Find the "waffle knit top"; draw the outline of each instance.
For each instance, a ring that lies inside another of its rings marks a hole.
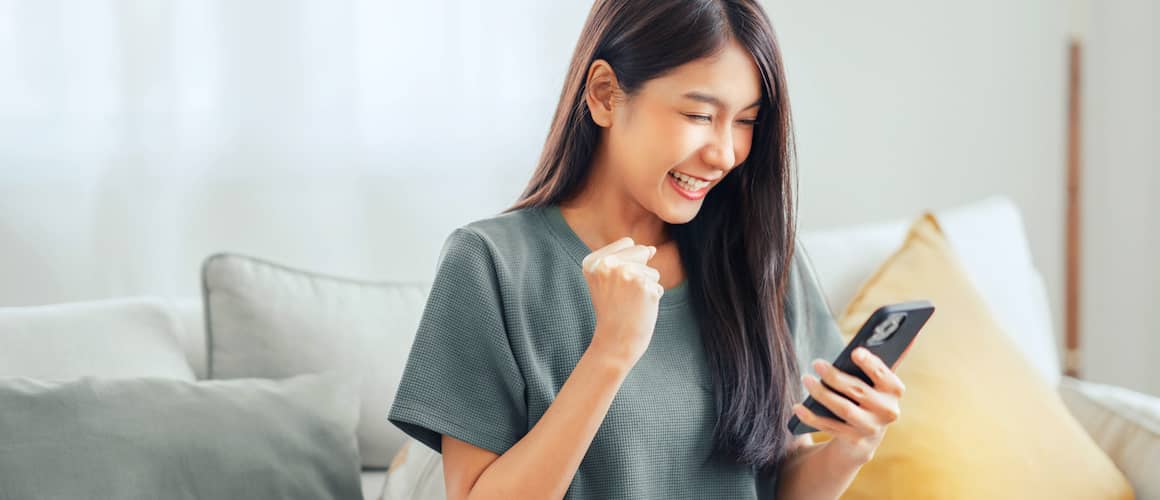
[[[454,230],[444,242],[430,290],[388,419],[393,425],[439,453],[443,433],[501,455],[525,435],[544,414],[591,342],[596,318],[580,262],[591,250],[570,227],[556,205],[520,209],[467,224]],[[715,417],[713,389],[700,331],[689,300],[686,280],[661,295],[656,325],[647,350],[627,374],[564,497],[569,500],[666,499],[773,499],[777,478],[760,480],[754,467],[710,458]],[[808,364],[814,357],[832,361],[845,345],[804,251],[797,246],[787,299],[787,317],[802,373],[813,373]],[[800,389],[799,402],[808,394],[800,380],[790,385]]]

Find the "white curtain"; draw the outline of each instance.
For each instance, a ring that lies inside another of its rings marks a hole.
[[[101,166],[116,168],[247,168],[316,166],[396,169],[443,168],[469,158],[475,168],[503,167],[536,157],[573,47],[590,2],[439,0],[425,1],[371,0],[0,0],[0,166],[6,168],[73,167],[86,172]]]
[[[457,225],[493,213],[513,202],[538,157],[572,51],[591,2],[437,0],[0,0],[0,278],[0,307],[132,295],[196,296],[201,259],[219,250],[245,253],[312,270],[361,279],[429,279],[442,239]]]

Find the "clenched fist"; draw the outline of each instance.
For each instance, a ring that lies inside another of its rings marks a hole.
[[[659,283],[660,272],[646,263],[656,254],[656,247],[635,244],[631,238],[625,237],[592,252],[583,259],[582,265],[596,317],[596,327],[590,348],[633,366],[643,355],[651,340],[657,319],[659,301],[665,290]]]

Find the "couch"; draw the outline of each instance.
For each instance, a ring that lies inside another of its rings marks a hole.
[[[1160,398],[1122,388],[1064,376],[1042,275],[1033,263],[1018,208],[1006,197],[994,196],[935,212],[952,246],[991,310],[1035,372],[1055,388],[1070,413],[1127,478],[1139,499],[1160,498]],[[832,311],[837,315],[871,273],[898,247],[912,219],[901,219],[802,232],[801,236],[817,271]],[[411,498],[445,498],[440,476],[441,456],[411,438],[397,459],[385,486],[383,500]]]
[[[196,379],[205,379],[207,372],[205,313],[199,291],[199,266],[212,252],[235,251],[344,277],[422,282],[433,274],[438,246],[451,227],[499,210],[508,198],[495,193],[483,201],[465,181],[437,196],[421,196],[419,179],[369,182],[362,174],[340,176],[347,193],[331,189],[336,181],[321,175],[268,185],[261,176],[240,176],[191,183],[153,178],[146,210],[108,193],[88,198],[59,189],[68,180],[52,179],[51,201],[61,202],[63,214],[93,206],[102,209],[54,228],[54,218],[64,219],[59,211],[38,222],[30,214],[46,193],[24,193],[8,203],[24,204],[21,219],[7,224],[0,253],[10,274],[30,280],[0,285],[0,306],[38,306],[42,312],[111,300],[142,300],[156,311],[158,334],[171,339]],[[1160,495],[1155,472],[1160,470],[1160,398],[1061,375],[1060,356],[1043,280],[1031,257],[1018,209],[1010,199],[997,196],[937,212],[954,246],[990,306],[1035,370],[1057,387],[1076,418],[1131,481],[1141,499]],[[801,236],[819,275],[832,310],[844,305],[876,265],[892,251],[906,229],[908,218],[805,232]],[[410,449],[404,475],[377,467],[361,471],[364,498],[405,498],[419,491],[436,492],[441,481],[439,458],[396,430],[395,450]],[[381,358],[401,370],[413,332],[404,328],[385,332],[398,347]],[[423,309],[423,296],[399,304],[415,313]],[[451,207],[437,212],[427,221],[423,211],[438,206]],[[394,213],[400,217],[373,217],[374,213]],[[393,200],[381,200],[385,192],[397,195]],[[1150,440],[1137,439],[1141,432],[1150,433]],[[7,334],[0,331],[0,350]],[[390,185],[391,191],[373,189]]]

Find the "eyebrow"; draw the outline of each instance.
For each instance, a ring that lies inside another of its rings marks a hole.
[[[683,94],[683,97],[693,100],[713,105],[719,108],[725,108],[724,103],[717,97],[697,91],[691,91]],[[760,105],[762,101],[760,97],[756,101],[742,109],[749,109]]]

